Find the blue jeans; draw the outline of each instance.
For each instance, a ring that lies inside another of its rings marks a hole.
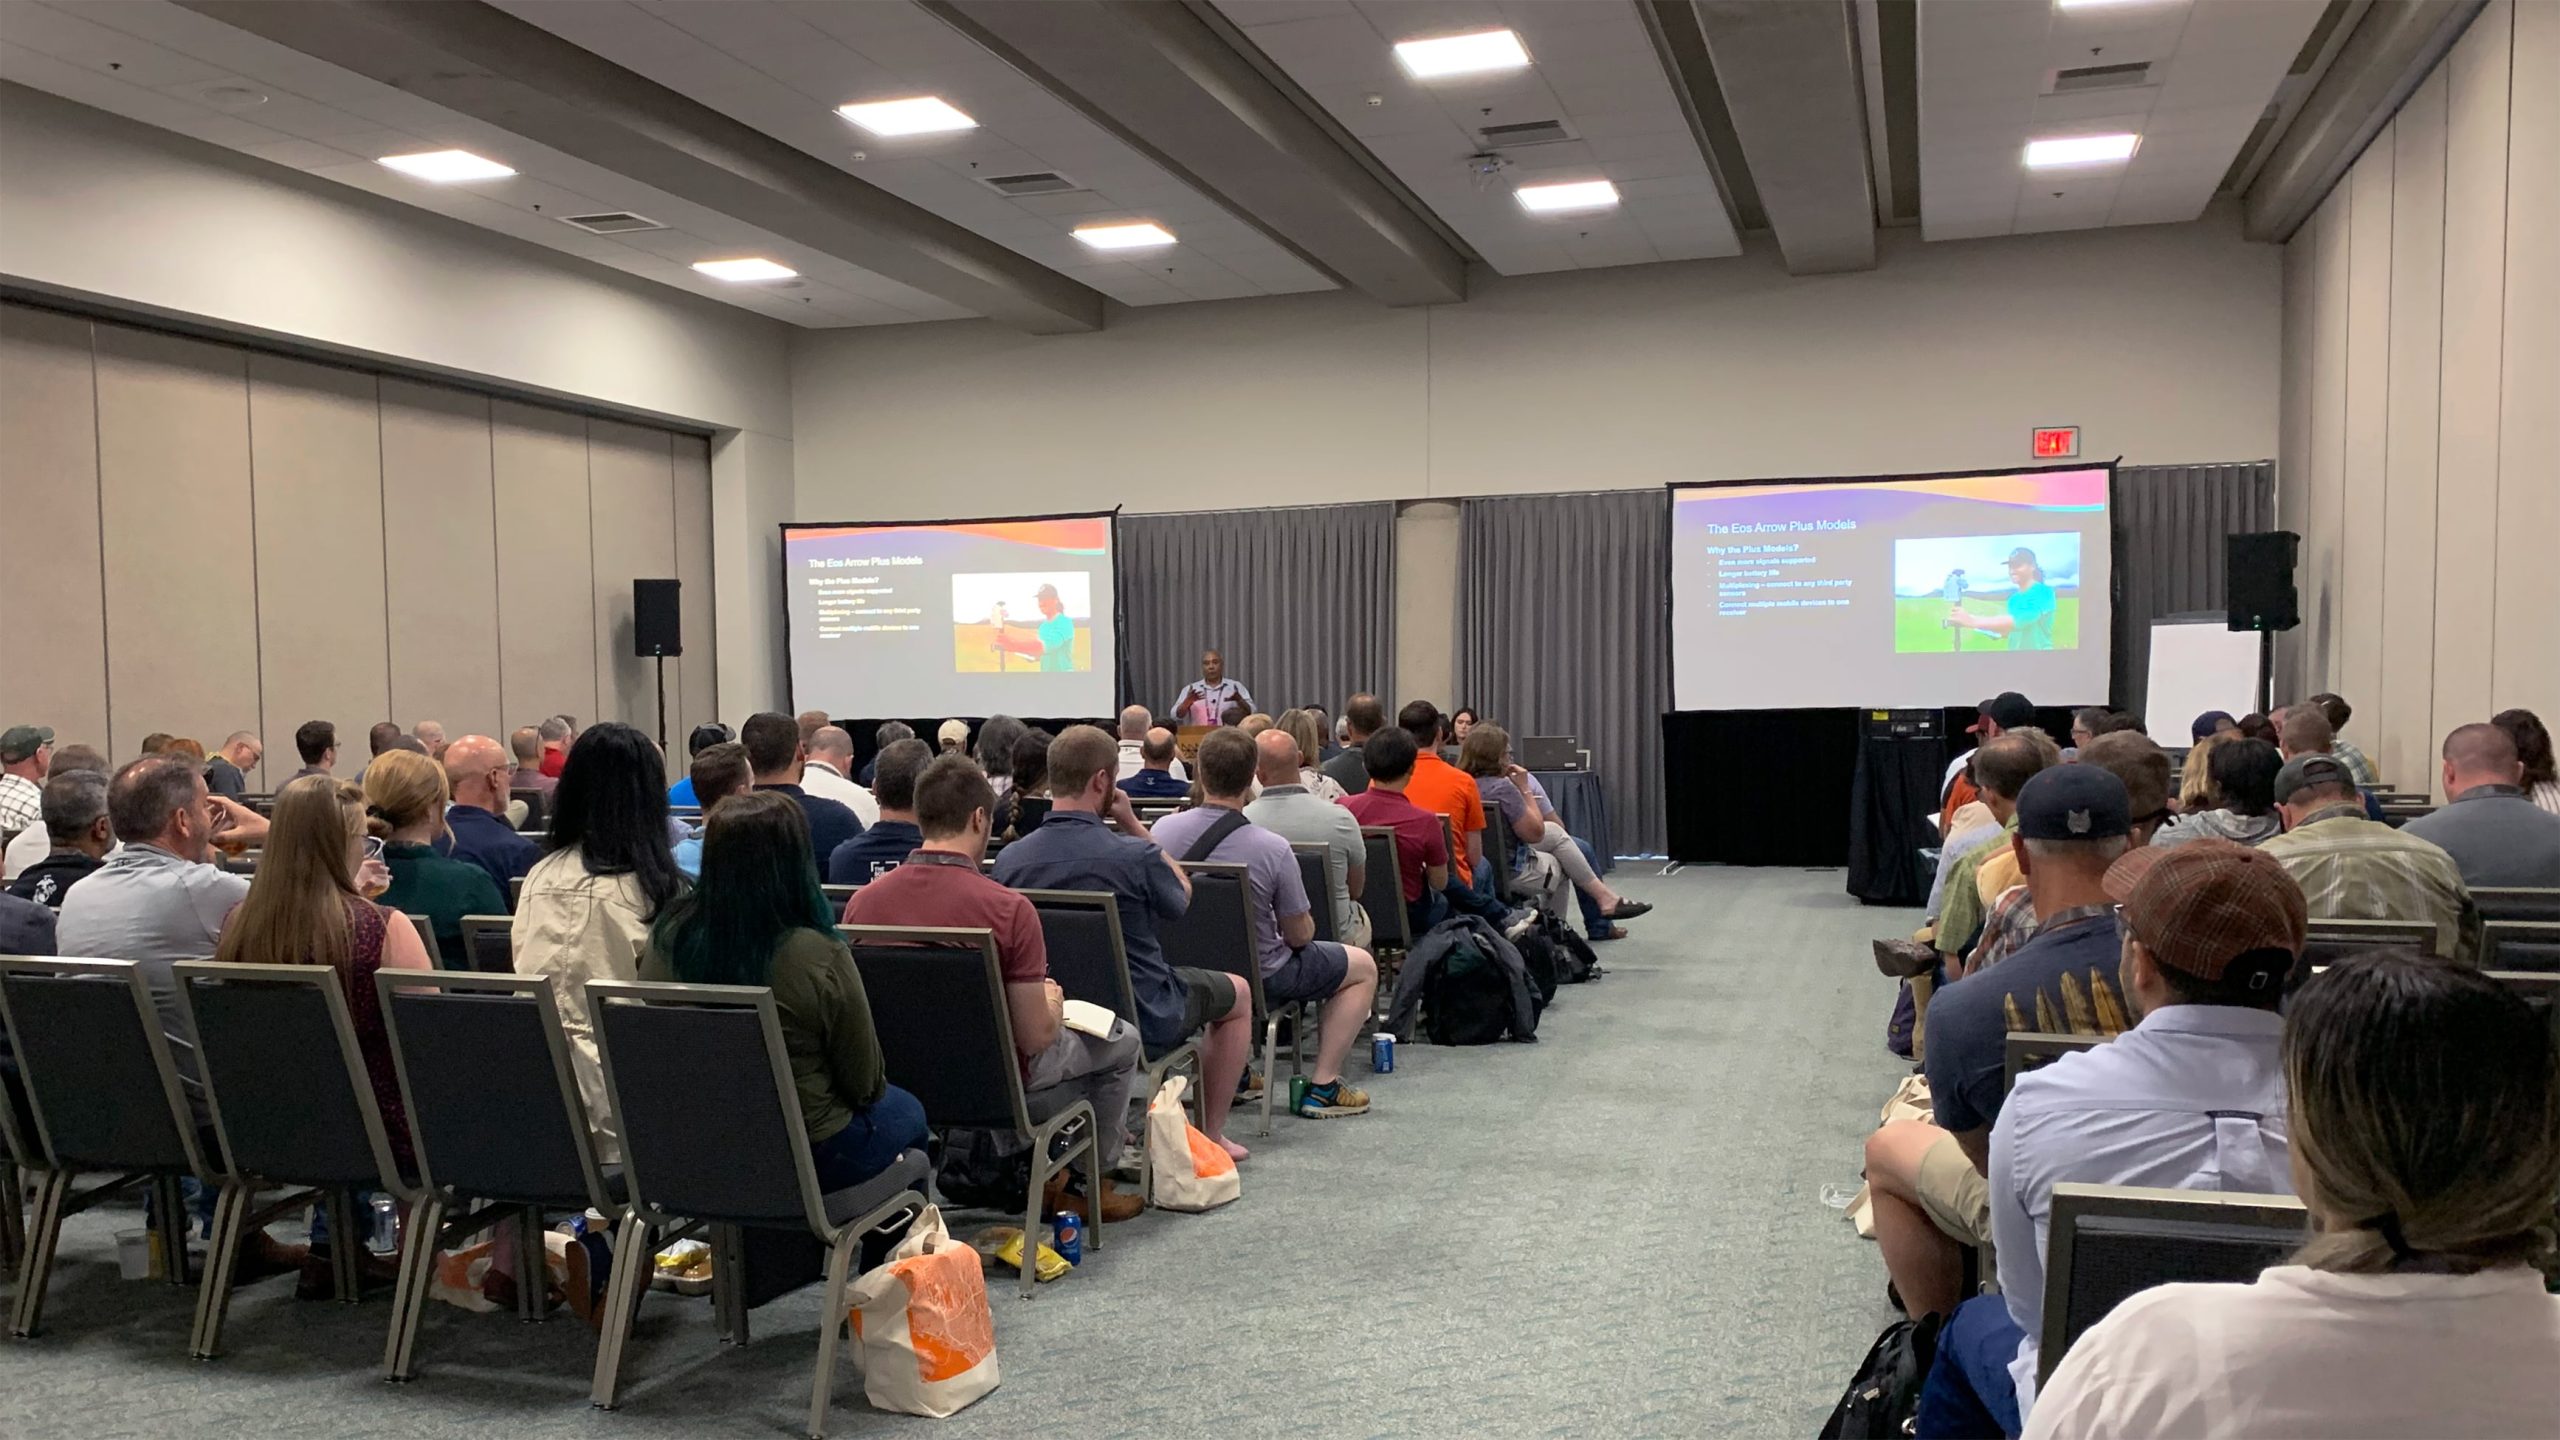
[[[1973,1440],[1977,1437],[2018,1435],[2023,1428],[2009,1367],[2024,1337],[1999,1295],[1982,1295],[1963,1301],[1941,1330],[1934,1360],[1920,1394],[1915,1417],[1915,1434],[1925,1440]]]
[[[871,1107],[856,1113],[850,1123],[828,1139],[811,1143],[811,1151],[820,1190],[829,1193],[854,1187],[884,1172],[903,1150],[924,1148],[929,1128],[922,1105],[912,1094],[891,1084]]]
[[[1596,938],[1606,933],[1612,923],[1603,909],[1589,894],[1576,887],[1574,891],[1583,920],[1586,935]],[[1578,837],[1569,837],[1596,874],[1598,870],[1596,851],[1590,843]]]

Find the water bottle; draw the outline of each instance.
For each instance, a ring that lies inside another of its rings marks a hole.
[[[373,1253],[380,1255],[395,1255],[400,1247],[400,1220],[396,1202],[388,1195],[376,1194],[370,1200],[371,1224],[368,1247]]]
[[[1080,1265],[1082,1248],[1081,1242],[1082,1222],[1072,1211],[1062,1211],[1056,1216],[1053,1226],[1053,1249],[1071,1265]]]

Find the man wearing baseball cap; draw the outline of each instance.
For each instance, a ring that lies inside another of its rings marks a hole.
[[[2436,926],[2438,956],[2471,960],[2477,910],[2451,854],[2419,836],[2368,818],[2350,768],[2325,750],[2292,754],[2277,775],[2272,792],[2287,829],[2259,847],[2282,864],[2304,893],[2310,918],[2426,921]]]
[[[1964,732],[1978,737],[1978,745],[2034,726],[2034,706],[2019,692],[2004,692],[1977,703],[1977,721]],[[1979,795],[1969,776],[1969,763],[1975,751],[1958,755],[1949,765],[1942,781],[1941,835],[1946,835],[1954,813]]]
[[[2119,943],[2113,906],[2102,885],[2107,868],[2131,846],[2127,788],[2112,772],[2094,765],[2064,764],[2044,769],[2025,782],[2017,796],[2015,845],[2038,922],[2034,936],[1998,965],[1934,992],[1924,1019],[1923,1059],[1935,1122],[1901,1121],[1880,1127],[1866,1142],[1866,1163],[1876,1234],[1894,1283],[1911,1316],[1951,1313],[1960,1297],[1962,1250],[1989,1240],[1988,1140],[2002,1104],[2006,1034],[2013,1030],[2113,1035],[2133,1024],[2118,991]]]
[[[2122,991],[2141,1021],[2107,1045],[2063,1057],[2020,1078],[2004,1104],[1990,1147],[1989,1188],[2000,1293],[1966,1300],[1946,1327],[1920,1404],[1918,1434],[2019,1434],[2035,1389],[2052,1187],[2067,1182],[2257,1193],[2292,1193],[2278,1006],[2304,943],[2308,920],[2303,894],[2281,865],[2260,850],[2210,838],[2179,847],[2131,849],[2104,873],[2102,889],[2118,903]]]
[[[18,724],[0,734],[0,846],[18,833],[41,824],[41,788],[51,757],[52,728]]]

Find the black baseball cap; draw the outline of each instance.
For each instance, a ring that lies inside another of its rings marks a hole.
[[[716,722],[707,722],[695,726],[688,736],[687,749],[689,755],[697,755],[711,746],[727,742],[735,738],[733,732],[724,724]]]
[[[1976,724],[1965,733],[1981,733],[1981,719],[1986,718],[1996,723],[2005,731],[2032,727],[2034,717],[2032,703],[2019,692],[2003,692],[1996,696],[1979,702],[1977,707],[1978,717]]]
[[[2236,719],[2228,712],[2217,710],[2209,710],[2198,715],[2191,724],[2191,739],[2201,741],[2219,732],[2223,726],[2236,726]]]
[[[2029,778],[2016,799],[2017,836],[2030,840],[2085,840],[2130,835],[2130,799],[2125,785],[2113,773],[2094,765],[2068,764],[2049,767]]]
[[[2295,755],[2284,763],[2273,783],[2273,798],[2279,803],[2288,802],[2298,791],[2315,786],[2355,786],[2354,777],[2342,761],[2328,753],[2313,752]]]

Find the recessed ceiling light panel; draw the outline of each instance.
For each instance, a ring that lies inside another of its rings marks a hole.
[[[1612,207],[1619,203],[1619,196],[1613,184],[1606,180],[1589,181],[1523,186],[1516,189],[1515,196],[1524,209],[1541,214],[1592,210]]]
[[[893,137],[974,129],[979,122],[937,96],[924,96],[885,101],[848,104],[838,107],[837,114],[877,137]]]
[[[1176,244],[1176,237],[1161,226],[1151,222],[1132,223],[1081,227],[1072,232],[1075,238],[1093,248],[1103,250],[1138,249]]]
[[[1409,75],[1422,80],[1523,68],[1532,63],[1515,32],[1506,29],[1403,41],[1392,48]]]
[[[419,179],[440,183],[480,180],[509,177],[519,173],[512,168],[460,149],[435,151],[380,157],[378,163]]]
[[[2092,165],[2123,161],[2132,156],[2138,147],[2140,136],[2129,133],[2062,137],[2029,141],[2024,153],[2024,164],[2031,169]]]
[[[695,262],[691,268],[708,276],[730,282],[776,281],[795,278],[799,272],[759,256]]]

